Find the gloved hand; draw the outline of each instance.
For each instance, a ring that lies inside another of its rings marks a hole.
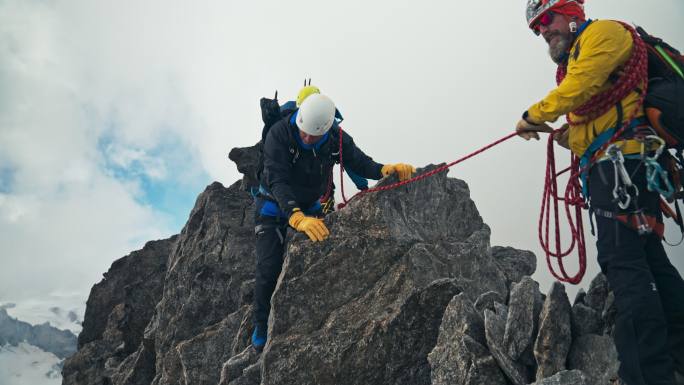
[[[295,229],[306,234],[312,242],[322,241],[329,236],[329,231],[322,220],[316,217],[306,216],[300,209],[295,209],[288,222]]]
[[[569,124],[566,123],[561,127],[559,131],[554,134],[554,140],[561,146],[567,149],[570,149],[569,144]]]
[[[526,140],[534,139],[539,140],[539,136],[537,132],[551,132],[554,130],[544,123],[534,124],[525,119],[521,119],[516,126],[516,131],[518,135],[522,137]]]
[[[415,167],[408,164],[399,163],[397,164],[387,164],[382,167],[381,172],[385,177],[392,174],[396,172],[400,181],[404,180],[409,179],[416,170]]]

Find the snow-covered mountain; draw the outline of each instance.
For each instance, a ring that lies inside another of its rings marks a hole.
[[[39,348],[21,341],[17,346],[8,345],[0,346],[0,385],[60,385],[62,380],[61,369],[64,361],[52,353],[46,352]]]
[[[26,307],[19,307],[11,303],[0,305],[0,385],[53,385],[60,384],[62,379],[61,370],[65,359],[76,351],[77,345],[77,337],[73,330],[80,331],[80,322],[75,311],[65,311],[58,307],[47,307],[44,311],[31,313],[33,321],[38,320],[44,321],[37,325],[22,321],[9,314],[7,310],[19,310],[19,313],[28,311]],[[61,328],[53,327],[58,324]]]
[[[64,330],[68,330],[77,335],[79,334],[82,328],[81,322],[85,308],[85,304],[80,296],[52,296],[44,300],[27,300],[4,303],[0,302],[0,309],[5,309],[10,317],[35,325],[47,323],[56,328]]]

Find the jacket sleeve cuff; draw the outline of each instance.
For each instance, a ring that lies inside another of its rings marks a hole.
[[[528,110],[523,113],[522,118],[524,120],[528,123],[532,125],[538,125],[543,123],[544,121],[543,119],[531,116],[530,111],[531,110]]]
[[[297,207],[295,202],[287,202],[293,204],[288,204],[284,209],[285,213],[287,214],[288,218],[290,217],[296,212],[302,210],[298,207]]]

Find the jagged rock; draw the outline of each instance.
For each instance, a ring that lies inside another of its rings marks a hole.
[[[512,249],[489,247],[490,229],[482,222],[465,183],[442,174],[383,193],[365,195],[325,219],[332,236],[324,242],[313,243],[300,234],[293,236],[273,299],[268,342],[258,361],[252,357],[238,364],[239,356],[249,344],[251,305],[254,280],[253,200],[244,190],[250,180],[226,188],[215,182],[200,195],[182,233],[170,240],[155,262],[135,266],[133,259],[113,264],[105,280],[91,291],[80,350],[65,368],[65,385],[109,383],[116,385],[226,384],[230,385],[400,383],[429,385],[432,377],[427,354],[435,348],[446,307],[456,294],[481,306],[496,297],[503,300],[508,296],[508,283],[521,272],[531,274],[535,269],[525,261],[527,251],[505,275],[494,260],[513,262]],[[475,327],[462,329],[463,338],[452,346],[455,353],[474,358],[467,370],[471,382],[497,383],[502,378],[486,348],[494,340],[502,354],[506,312],[500,304],[493,305],[499,318],[495,339],[488,330],[485,340]],[[255,147],[231,154],[251,174]],[[510,365],[518,371],[517,384],[526,384],[525,369],[508,358]],[[397,181],[393,176],[380,185]]]
[[[539,332],[534,347],[534,355],[538,364],[536,379],[549,377],[565,369],[565,364],[571,344],[571,310],[569,301],[563,285],[558,282],[554,282],[545,300],[540,317],[540,321]]]
[[[582,372],[578,370],[571,370],[569,371],[562,371],[552,376],[536,382],[535,385],[599,385],[588,381]]]
[[[256,363],[260,355],[251,346],[246,348],[240,353],[234,356],[223,365],[219,385],[227,385],[233,381],[237,380],[242,377],[246,368]]]
[[[487,343],[490,351],[504,373],[514,385],[523,385],[528,384],[529,380],[524,366],[514,361],[508,354],[506,349],[503,344],[506,322],[506,318],[508,311],[507,307],[495,302],[495,311],[485,309],[485,328]]]
[[[367,194],[326,219],[331,235],[325,243],[310,243],[298,234],[290,245],[281,276],[273,296],[269,340],[263,353],[263,384],[335,383],[340,384],[372,383],[377,384],[403,383],[430,384],[430,372],[426,356],[435,345],[443,313],[454,294],[462,291],[472,300],[487,291],[506,292],[505,279],[494,263],[488,247],[489,229],[482,221],[469,195],[466,183],[441,174],[380,194]],[[454,280],[432,282],[443,277],[458,277]],[[392,177],[381,184],[397,181]]]
[[[618,360],[616,348],[611,337],[607,335],[602,336],[591,334],[587,334],[574,340],[568,358],[568,368],[581,370],[585,374],[588,384],[601,385],[608,385],[618,378],[617,372],[620,364]]]
[[[176,348],[179,360],[183,369],[183,378],[197,379],[191,383],[217,384],[220,379],[221,371],[207,370],[207,363],[223,363],[229,360],[234,354],[235,348],[231,343],[239,332],[244,319],[251,315],[251,306],[245,305],[234,313],[229,315],[220,322],[207,328],[200,334],[192,338],[179,343]],[[242,343],[237,346],[242,350],[246,347],[246,343]]]
[[[577,293],[573,302],[573,306],[576,304],[580,303],[584,304],[585,303],[586,293],[584,289],[582,288],[580,288]]]
[[[86,310],[83,325],[83,330],[79,335],[79,347],[93,341],[101,339],[112,311],[117,305],[122,304],[128,307],[129,315],[126,321],[126,325],[121,325],[125,331],[128,352],[135,351],[141,340],[144,330],[152,315],[155,305],[161,297],[167,260],[177,237],[174,236],[168,239],[148,242],[143,248],[113,262],[108,272],[103,274],[103,280],[92,288],[86,306]]]
[[[432,385],[477,385],[481,384],[496,385],[506,385],[506,381],[496,362],[485,347],[486,343],[483,319],[463,293],[454,297],[448,305],[443,317],[436,346],[428,356],[431,368]]]
[[[477,385],[481,384],[496,385],[506,385],[507,381],[497,363],[487,349],[468,335],[461,335],[458,339],[454,340],[448,350],[439,358],[431,352],[432,378],[432,385]]]
[[[146,338],[154,339],[156,358],[154,385],[168,385],[178,383],[180,378],[193,385],[214,384],[218,382],[223,364],[235,350],[240,351],[246,346],[233,347],[234,335],[248,333],[240,329],[248,304],[243,302],[248,297],[241,291],[244,283],[254,278],[255,255],[254,244],[253,199],[236,183],[226,189],[219,183],[212,183],[199,197],[169,259],[165,281],[174,283],[165,285],[162,297],[146,330]]]
[[[510,290],[511,284],[518,282],[525,276],[532,276],[536,270],[537,264],[537,257],[530,251],[524,250],[520,250],[510,247],[493,246],[491,250],[495,262],[499,268],[503,271],[506,278],[506,285]]]
[[[463,292],[453,297],[449,303],[444,313],[440,328],[440,335],[438,339],[438,344],[445,343],[456,334],[469,336],[482,345],[486,345],[486,341],[484,325],[484,320],[476,311],[471,302]]]
[[[307,331],[307,325],[302,325],[286,334],[279,331],[276,318],[269,332],[270,340],[262,354],[264,376],[261,384],[295,384],[306,383],[329,384],[354,384],[363,383],[384,384],[397,383],[430,384],[430,371],[426,356],[436,342],[439,327],[443,313],[450,299],[462,290],[453,279],[436,280],[425,288],[414,290],[389,314],[382,314],[383,318],[366,321],[353,318],[352,313],[342,314],[332,311],[328,319],[321,325],[322,331]],[[371,298],[378,301],[377,293],[372,293],[350,308],[339,310],[352,312]],[[387,281],[381,284],[389,289]],[[381,310],[388,311],[386,306]],[[297,327],[296,323],[289,327]]]
[[[242,376],[231,382],[227,385],[260,385],[261,381],[261,366],[260,361],[249,366],[243,370]]]
[[[573,339],[588,334],[602,334],[603,324],[600,313],[588,306],[582,303],[576,303],[572,308],[572,315],[571,322]]]
[[[147,339],[143,339],[143,342],[137,351],[127,357],[119,366],[111,376],[112,383],[118,385],[134,385],[147,384],[151,383],[155,375],[154,366],[156,357],[152,340]]]
[[[164,240],[148,242],[143,248],[115,261],[107,272],[103,276],[103,280],[92,288],[87,304],[83,326],[83,330],[78,337],[79,351],[65,361],[63,372],[63,385],[95,384],[107,381],[116,373],[118,365],[124,362],[140,364],[150,354],[145,354],[142,361],[127,358],[139,349],[143,349],[141,345],[145,328],[151,318],[156,304],[161,297],[168,256],[176,241],[175,236]],[[118,375],[122,378],[131,376]]]
[[[508,308],[508,312],[503,340],[503,346],[508,354],[513,360],[517,360],[521,355],[533,342],[533,335],[535,323],[535,297],[539,290],[539,284],[526,275],[519,283],[513,283],[511,290]]]
[[[604,308],[606,300],[610,291],[609,286],[607,279],[605,275],[600,273],[592,280],[584,302],[590,307],[596,311],[601,312]]]
[[[484,318],[484,310],[487,309],[494,311],[495,309],[494,304],[498,303],[502,304],[505,303],[505,298],[500,293],[493,291],[489,291],[480,295],[475,302],[475,308],[480,315]]]
[[[247,192],[252,187],[259,186],[259,182],[257,177],[258,161],[262,146],[261,141],[254,146],[242,148],[234,148],[230,151],[228,156],[236,165],[239,172],[243,174],[243,177],[241,183],[241,188]]]

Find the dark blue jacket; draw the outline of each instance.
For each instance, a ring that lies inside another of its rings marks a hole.
[[[268,191],[288,217],[294,208],[298,207],[304,209],[312,206],[327,191],[329,175],[334,164],[339,162],[339,128],[333,128],[315,145],[308,146],[302,143],[298,131],[291,114],[272,126],[267,135],[263,150],[264,158],[264,169],[261,179],[261,183]],[[382,176],[381,169],[383,165],[374,161],[355,145],[351,136],[342,132],[342,155],[344,167],[365,178],[379,180]]]

